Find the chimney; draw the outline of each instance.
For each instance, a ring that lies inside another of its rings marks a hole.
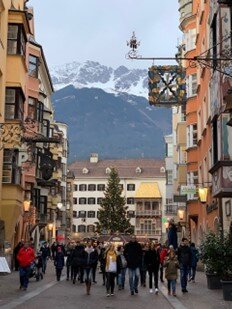
[[[90,156],[90,163],[98,163],[98,154],[96,153],[92,153]]]

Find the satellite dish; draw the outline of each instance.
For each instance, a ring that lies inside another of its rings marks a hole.
[[[59,202],[57,205],[57,208],[61,209],[63,206],[63,204]]]

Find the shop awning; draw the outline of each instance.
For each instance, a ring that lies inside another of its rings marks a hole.
[[[158,183],[154,182],[152,183],[141,183],[137,191],[136,190],[135,198],[148,198],[153,199],[162,198],[158,185]]]

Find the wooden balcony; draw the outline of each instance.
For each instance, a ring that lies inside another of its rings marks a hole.
[[[161,216],[161,211],[159,210],[136,210],[136,212],[135,216],[147,216],[151,217],[156,216]]]

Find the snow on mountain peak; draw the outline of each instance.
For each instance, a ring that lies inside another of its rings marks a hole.
[[[66,87],[64,86],[72,85],[77,88],[81,88],[85,87],[90,88],[99,88],[104,90],[104,91],[117,94],[118,93],[125,92],[138,96],[143,96],[147,98],[148,94],[148,83],[147,70],[137,69],[129,69],[124,66],[120,66],[116,69],[103,65],[97,62],[88,60],[82,64],[77,62],[73,62],[58,66],[55,66],[50,69],[50,73],[53,81],[54,87],[56,90]]]

